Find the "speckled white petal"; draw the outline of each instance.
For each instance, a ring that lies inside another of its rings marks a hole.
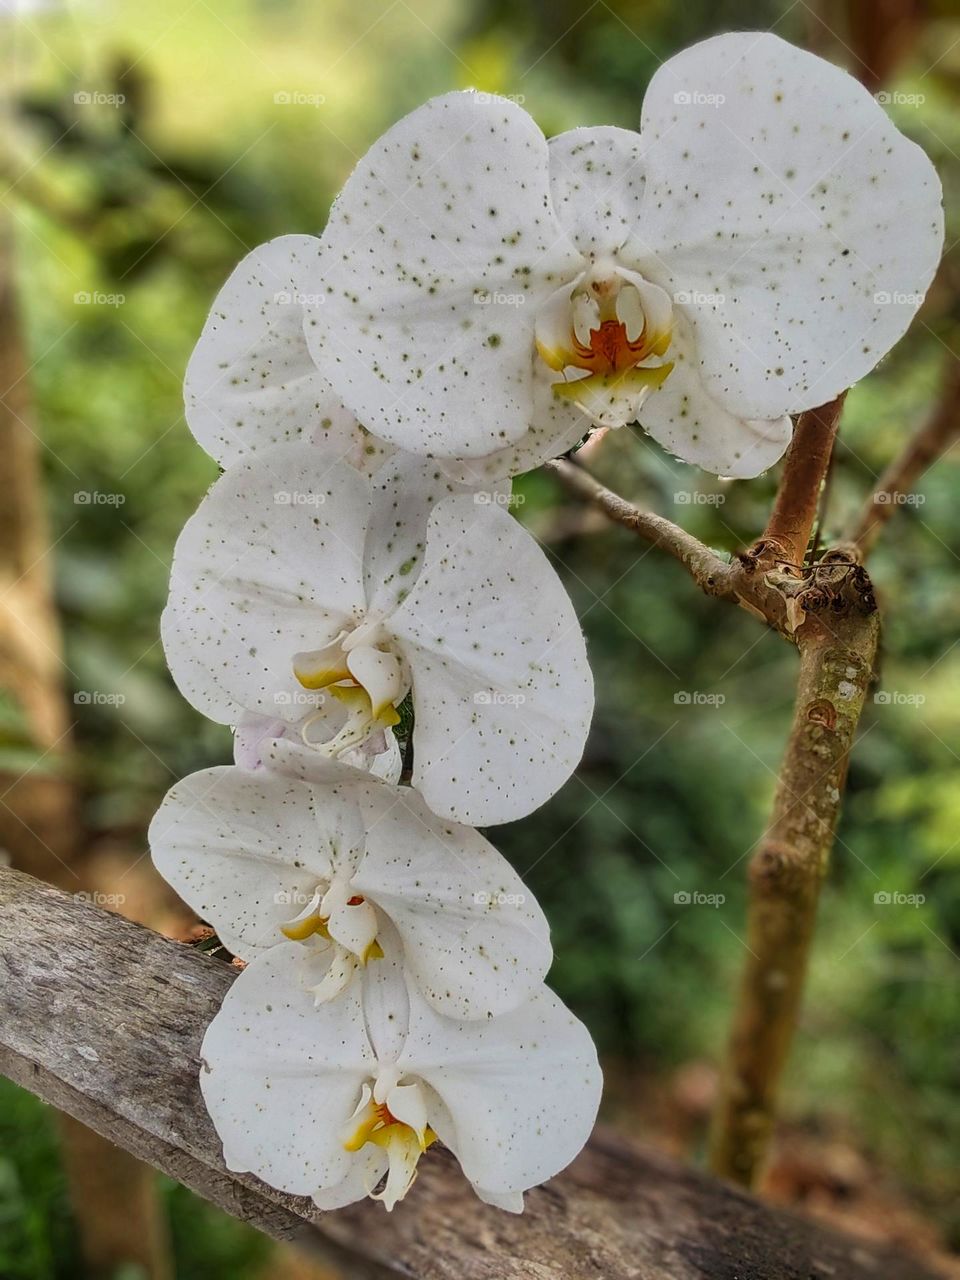
[[[671,292],[708,297],[686,305],[708,390],[733,414],[766,420],[825,403],[869,371],[905,331],[934,273],[941,252],[943,232],[940,183],[927,155],[898,131],[872,96],[847,73],[767,32],[721,35],[678,54],[656,72],[645,97],[642,126],[646,182],[641,221],[623,251],[624,262]]]
[[[474,825],[487,825],[523,817],[548,799],[570,775],[581,757],[593,707],[592,681],[579,622],[562,584],[531,535],[502,508],[475,503],[470,496],[456,496],[440,501],[430,518],[424,567],[415,587],[389,623],[412,673],[415,718],[413,783],[436,814]]]
[[[688,325],[682,316],[675,316],[673,339],[666,357],[675,366],[661,387],[652,392],[640,408],[638,419],[645,431],[673,456],[721,476],[743,478],[756,476],[774,464],[784,453],[792,435],[793,425],[788,415],[773,421],[755,421],[735,417],[709,395],[701,377]]]
[[[181,533],[175,549],[168,602],[160,625],[168,664],[181,692],[200,712],[221,723],[238,723],[238,708],[287,720],[302,717],[301,689],[292,672],[293,654],[327,644],[363,610],[362,554],[369,508],[368,483],[349,465],[324,459],[323,452],[305,445],[285,445],[235,464],[217,481]]]
[[[349,781],[358,769],[370,772],[372,776],[392,784],[399,782],[402,770],[402,759],[398,744],[392,731],[386,729],[381,737],[345,753],[342,757],[331,759],[297,738],[297,726],[291,726],[283,736],[273,734],[261,738],[257,748],[259,761],[272,771],[310,783],[333,784]],[[334,736],[334,730],[324,729],[319,735],[314,724],[308,731],[311,737],[326,740]]]
[[[548,925],[536,900],[507,861],[476,830],[436,817],[415,790],[359,782],[350,788],[364,815],[367,830],[366,857],[353,882],[356,891],[369,897],[394,924],[402,944],[404,969],[426,998],[441,1014],[458,1019],[494,1017],[526,1000],[543,979],[552,959]]]
[[[484,480],[473,483],[450,478],[445,472],[442,459],[426,459],[411,454],[397,453],[371,481],[372,507],[364,554],[364,575],[370,612],[378,616],[387,614],[409,593],[421,570],[428,517],[438,501],[455,493],[474,492]],[[496,493],[506,496],[511,491],[508,481],[497,485]]]
[[[352,1154],[349,1174],[336,1185],[312,1193],[314,1202],[321,1210],[332,1210],[341,1208],[365,1198],[387,1172],[388,1158],[386,1151],[375,1145],[367,1144],[358,1152]]]
[[[300,985],[300,948],[296,943],[281,944],[255,959],[237,978],[206,1033],[201,1048],[200,1084],[206,1105],[222,1142],[226,1166],[233,1172],[252,1172],[275,1188],[304,1196],[341,1184],[352,1171],[355,1158],[343,1148],[342,1133],[359,1100],[363,1084],[376,1072],[375,1060],[366,1034],[359,983],[353,983],[340,997],[317,1008],[312,995]]]
[[[223,468],[252,453],[282,442],[325,440],[361,469],[368,469],[384,457],[383,444],[367,433],[343,405],[316,369],[302,329],[306,306],[324,297],[315,280],[321,241],[312,236],[286,235],[257,247],[238,265],[217,296],[187,368],[184,392],[186,420],[197,440]]]
[[[550,185],[553,207],[559,222],[584,256],[592,261],[615,254],[631,234],[640,219],[644,186],[643,150],[640,136],[634,131],[607,126],[574,129],[551,138],[549,144]]]
[[[233,766],[221,766],[189,775],[171,788],[150,824],[149,841],[153,860],[161,874],[200,918],[210,923],[229,950],[247,960],[284,940],[279,927],[299,915],[312,898],[319,882],[329,879],[336,854],[341,863],[348,848],[355,847],[362,830],[356,806],[332,792],[315,793],[301,783],[264,772],[254,775]]]
[[[591,428],[590,420],[574,405],[554,396],[552,390],[552,376],[533,351],[532,357],[535,361],[533,389],[533,413],[529,431],[514,444],[484,457],[466,460],[437,459],[445,474],[453,480],[478,487],[494,483],[503,477],[519,475],[534,469],[550,459],[559,457],[575,446]],[[502,505],[502,500],[495,497],[491,500]]]
[[[365,154],[333,207],[324,235],[323,273],[329,295],[305,326],[315,361],[343,400],[372,431],[413,453],[479,458],[521,438],[531,417],[533,315],[539,300],[582,268],[582,259],[561,231],[550,206],[547,143],[532,119],[516,104],[469,91],[435,98],[394,126]]]
[[[468,1179],[493,1198],[528,1189],[557,1174],[573,1160],[590,1136],[600,1099],[602,1076],[590,1034],[553,993],[542,987],[530,1001],[512,1012],[488,1021],[459,1022],[442,1018],[414,992],[410,992],[410,1029],[397,1065],[402,1070],[425,1081],[437,1093],[444,1107],[430,1109],[430,1123],[442,1141],[454,1151]],[[520,1207],[508,1200],[508,1208]]]
[[[360,985],[368,1037],[380,1065],[379,1080],[390,1074],[395,1084],[397,1077],[392,1068],[401,1050],[408,1031],[411,983],[407,980],[404,969],[402,945],[392,923],[385,919],[378,939],[384,952],[383,957],[369,963],[363,971]]]
[[[519,1214],[523,1212],[524,1206],[524,1191],[492,1192],[474,1184],[473,1188],[478,1197],[485,1202],[504,1211]]]

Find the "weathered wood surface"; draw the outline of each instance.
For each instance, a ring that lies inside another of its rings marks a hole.
[[[601,1130],[568,1171],[527,1196],[527,1211],[519,1218],[490,1209],[476,1201],[449,1155],[432,1151],[409,1198],[390,1215],[372,1202],[321,1215],[307,1201],[276,1192],[251,1177],[231,1175],[224,1169],[216,1136],[204,1110],[197,1081],[199,1042],[236,972],[231,967],[14,871],[0,867],[0,1072],[236,1215],[277,1238],[308,1244],[352,1278],[418,1277],[422,1280],[932,1280],[934,1273],[913,1259],[834,1234]]]

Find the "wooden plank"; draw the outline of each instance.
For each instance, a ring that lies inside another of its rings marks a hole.
[[[520,1218],[495,1211],[476,1200],[449,1154],[432,1150],[410,1195],[390,1216],[370,1202],[322,1215],[307,1200],[278,1193],[251,1177],[230,1175],[223,1166],[218,1140],[204,1109],[197,1081],[199,1040],[237,972],[227,965],[12,870],[0,867],[0,1070],[18,1083],[224,1208],[278,1239],[302,1242],[363,1280],[416,1276],[422,1280],[909,1280],[933,1280],[934,1273],[915,1260],[885,1248],[854,1241],[772,1207],[655,1153],[635,1148],[602,1129],[568,1171],[527,1196],[527,1210]]]

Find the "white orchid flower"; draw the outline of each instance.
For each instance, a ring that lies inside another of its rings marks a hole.
[[[590,1134],[599,1101],[602,1076],[588,1031],[549,990],[543,987],[522,1007],[490,1020],[462,1022],[442,1017],[413,987],[408,991],[386,961],[371,966],[341,998],[316,1009],[308,991],[296,987],[297,948],[282,944],[255,960],[239,975],[206,1033],[201,1050],[201,1088],[231,1171],[252,1173],[279,1190],[312,1197],[322,1209],[338,1208],[370,1195],[391,1210],[412,1185],[419,1159],[436,1138],[453,1152],[480,1198],[515,1213],[523,1210],[523,1191],[555,1175],[575,1157]]]
[[[373,474],[395,449],[372,436],[341,403],[317,370],[307,346],[303,325],[312,308],[324,302],[323,292],[307,292],[319,251],[320,240],[307,235],[287,235],[256,248],[238,265],[217,296],[187,369],[184,392],[186,420],[199,444],[223,467],[275,444],[290,442],[322,442],[364,473]]]
[[[493,1017],[524,1002],[544,978],[552,958],[548,925],[537,903],[505,859],[476,831],[436,817],[415,791],[357,777],[352,785],[314,787],[271,773],[252,775],[229,765],[191,774],[172,788],[152,821],[149,838],[153,859],[161,874],[236,956],[248,961],[287,939],[301,943],[304,978],[320,1002],[338,995],[372,958],[382,958],[384,941],[395,934],[406,973],[439,1012],[455,1018]]]
[[[438,474],[434,464],[404,454],[388,462],[373,481],[312,445],[285,445],[237,463],[217,481],[178,539],[162,630],[168,664],[181,691],[196,708],[219,723],[238,725],[246,713],[301,724],[300,764],[308,748],[319,765],[336,760],[400,721],[397,708],[411,692],[414,721],[412,782],[436,814],[484,826],[524,816],[554,794],[580,760],[592,710],[592,682],[579,623],[565,590],[533,538],[488,494],[461,490]],[[335,737],[313,738],[314,714],[304,719],[303,691],[336,697],[350,713]]]
[[[465,91],[435,98],[390,129],[362,159],[333,207],[309,286],[326,299],[312,308],[305,330],[317,368],[370,430],[408,451],[464,461],[467,476],[513,474],[569,449],[594,424],[618,426],[635,419],[672,454],[721,475],[758,475],[783,453],[791,433],[789,415],[826,402],[866,374],[904,333],[933,276],[944,238],[939,180],[926,154],[900,134],[871,95],[844,71],[767,33],[736,33],[707,40],[674,57],[657,71],[645,96],[640,133],[609,127],[576,129],[547,141],[530,117],[515,103]]]

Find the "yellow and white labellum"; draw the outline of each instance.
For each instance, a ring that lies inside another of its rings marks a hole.
[[[334,952],[328,968],[321,981],[307,988],[313,994],[315,1006],[319,1006],[334,999],[347,989],[359,969],[357,958],[338,944],[334,944]]]
[[[360,895],[355,894],[347,881],[335,880],[325,894],[320,905],[320,911],[327,921],[327,928],[330,938],[356,957],[357,962],[362,966],[371,958],[383,956],[377,942],[378,924],[376,912],[372,904]]]
[[[331,643],[316,650],[297,653],[293,661],[294,674],[302,687],[313,690],[326,689],[347,707],[348,715],[345,723],[332,740],[314,743],[308,736],[310,726],[323,715],[308,716],[301,729],[304,742],[333,759],[360,745],[374,734],[394,725],[400,720],[395,706],[405,697],[408,686],[402,661],[398,654],[389,648],[389,637],[381,622],[370,618],[351,631],[344,630]]]
[[[377,1193],[374,1187],[367,1188],[370,1198],[382,1201],[388,1212],[403,1198],[415,1180],[419,1158],[437,1138],[428,1124],[425,1099],[420,1084],[399,1085],[378,1079],[373,1089],[364,1084],[360,1102],[344,1133],[343,1145],[348,1152],[359,1152],[367,1143],[381,1147],[388,1155],[388,1169],[383,1189]],[[387,1081],[392,1080],[396,1073],[387,1071]]]
[[[314,937],[322,938],[333,947],[332,957],[322,980],[310,988],[318,1005],[339,995],[350,983],[356,972],[373,959],[382,958],[384,953],[377,938],[379,924],[375,909],[363,896],[354,893],[348,880],[335,879],[323,894],[319,887],[304,910],[292,920],[280,926],[281,932],[291,941],[305,942]]]
[[[572,283],[557,290],[537,315],[535,333],[538,353],[551,370],[564,374],[564,379],[553,384],[555,395],[572,401],[601,426],[618,426],[634,418],[647,395],[662,384],[674,366],[663,359],[671,343],[673,323],[672,303],[666,292],[635,273],[613,265],[599,263]]]
[[[316,741],[310,738],[309,733],[313,724],[323,719],[322,711],[308,717],[301,726],[301,735],[305,744],[316,749],[322,755],[335,759],[365,742],[374,734],[399,723],[400,717],[393,705],[387,705],[375,716],[370,696],[365,689],[355,685],[334,684],[329,687],[329,693],[347,707],[347,719],[337,734],[329,741]]]
[[[350,676],[357,685],[366,691],[370,699],[372,716],[377,722],[401,700],[405,692],[401,659],[397,654],[367,646],[360,646],[347,651],[346,662]]]
[[[348,633],[344,630],[333,642],[317,650],[301,652],[294,656],[293,665],[295,677],[304,688],[312,690],[323,689],[340,681],[349,680],[351,676],[342,642]]]
[[[317,889],[303,910],[296,916],[286,923],[280,925],[280,929],[286,938],[292,941],[303,941],[317,934],[325,938],[330,938],[326,928],[326,920],[322,916],[319,910],[322,898],[321,891]]]

